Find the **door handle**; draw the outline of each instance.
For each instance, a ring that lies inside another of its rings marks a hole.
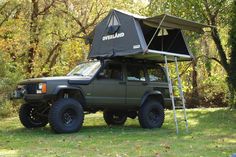
[[[125,81],[121,81],[120,83],[119,81],[119,84],[126,85],[126,82]]]

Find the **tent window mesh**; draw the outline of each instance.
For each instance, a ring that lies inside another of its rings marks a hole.
[[[160,51],[170,52],[175,53],[184,54],[188,55],[189,53],[183,37],[181,33],[181,30],[177,29],[165,29],[163,28],[158,30],[157,34],[153,39],[151,43],[148,48],[148,49]],[[156,30],[156,28],[155,27],[151,27],[141,22],[140,23],[140,24],[146,43],[149,43]]]

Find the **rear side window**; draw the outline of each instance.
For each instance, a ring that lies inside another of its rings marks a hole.
[[[127,68],[127,80],[130,81],[142,81],[142,82],[146,81],[144,72],[144,68],[142,66],[132,65],[128,65]]]
[[[166,80],[165,74],[163,70],[160,66],[155,66],[157,67],[148,67],[147,69],[148,75],[150,82],[165,82]]]

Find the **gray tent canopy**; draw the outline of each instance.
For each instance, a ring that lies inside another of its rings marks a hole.
[[[173,56],[172,58],[168,56],[169,60],[173,60],[174,56],[178,57],[181,61],[193,60],[193,55],[189,50],[183,34],[182,30],[194,31],[200,33],[204,33],[203,28],[209,26],[186,20],[173,16],[165,14],[159,16],[151,17],[147,17],[141,16],[118,10],[111,10],[107,16],[96,26],[94,30],[88,38],[91,44],[91,49],[88,58],[103,58],[122,57],[132,58],[152,60],[163,62],[163,55]]]

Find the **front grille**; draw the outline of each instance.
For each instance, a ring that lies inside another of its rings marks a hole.
[[[37,84],[27,84],[25,87],[27,95],[28,94],[36,94],[37,88]]]

